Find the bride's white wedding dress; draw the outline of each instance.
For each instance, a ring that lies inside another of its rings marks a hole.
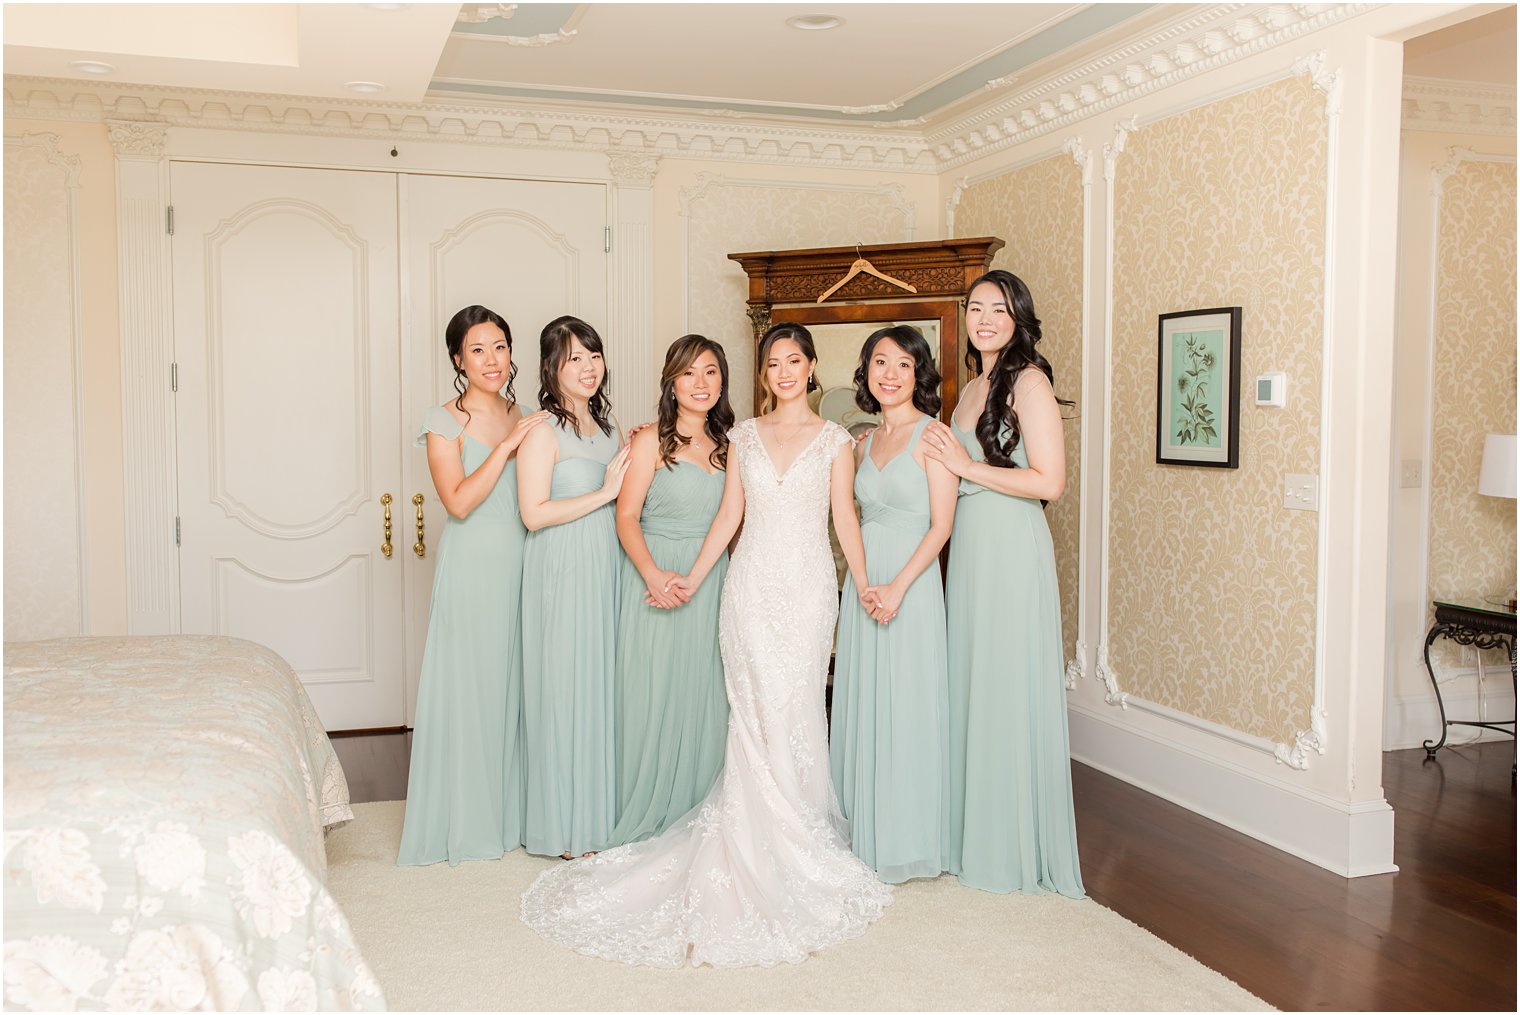
[[[707,964],[724,967],[800,962],[813,951],[859,936],[891,900],[891,891],[851,853],[829,773],[823,695],[839,599],[827,530],[831,462],[849,434],[830,421],[782,475],[777,474],[751,419],[731,431],[729,468],[739,468],[746,499],[743,529],[723,586],[719,634],[731,711],[723,769],[707,798],[661,836],[546,870],[522,897],[521,919],[545,938],[594,957],[660,967]]]

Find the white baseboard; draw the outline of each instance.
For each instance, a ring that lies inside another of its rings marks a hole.
[[[1450,681],[1442,681],[1442,699],[1447,719],[1475,720],[1497,722],[1515,718],[1515,700],[1508,674],[1491,667],[1487,669],[1482,698],[1482,712],[1487,718],[1481,718],[1476,667],[1452,672]],[[1427,685],[1422,692],[1394,698],[1387,709],[1384,733],[1384,751],[1420,747],[1425,740],[1437,740],[1440,734],[1440,717],[1434,694]],[[1448,744],[1511,739],[1503,733],[1474,727],[1454,726],[1448,732]]]
[[[1088,711],[1073,707],[1068,709],[1072,758],[1285,852],[1349,878],[1398,871],[1393,861],[1393,811],[1384,800],[1363,804],[1344,804],[1311,791],[1297,790],[1265,780],[1225,762],[1151,736]]]

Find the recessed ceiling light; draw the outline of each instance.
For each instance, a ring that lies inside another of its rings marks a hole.
[[[797,16],[787,19],[786,24],[791,27],[802,30],[811,31],[820,31],[832,29],[838,27],[844,23],[844,19],[834,15],[826,14],[816,14],[812,15]]]
[[[115,72],[117,68],[111,64],[100,61],[90,60],[78,60],[70,62],[69,67],[77,71],[90,74],[103,75]]]
[[[381,83],[370,81],[350,81],[345,84],[345,87],[353,91],[366,94],[378,93],[386,90],[387,86]]]

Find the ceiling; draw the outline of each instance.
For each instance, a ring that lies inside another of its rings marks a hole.
[[[1051,78],[1070,65],[1122,47],[1126,38],[1191,15],[1200,4],[1022,4],[834,2],[814,4],[467,3],[219,4],[5,4],[4,69],[7,74],[316,98],[370,98],[392,103],[425,102],[594,104],[698,113],[876,125],[923,125],[987,102],[994,92]],[[1406,73],[1413,75],[1515,84],[1515,8],[1510,6],[1407,43]],[[826,31],[789,26],[789,19],[823,14],[840,22]],[[72,66],[80,60],[109,64],[103,75]]]
[[[372,85],[364,94],[393,102],[419,102],[429,96],[469,101],[546,100],[812,118],[869,124],[920,120],[985,92],[990,82],[1008,86],[1038,67],[1095,47],[1165,10],[1162,4],[955,4],[846,2],[814,4],[425,4],[6,4],[3,11],[6,74],[330,98],[355,96],[354,81]],[[831,14],[841,24],[822,31],[788,27],[788,18]],[[113,69],[101,76],[71,66],[79,60],[100,61]]]

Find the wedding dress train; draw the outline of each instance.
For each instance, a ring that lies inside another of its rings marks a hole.
[[[719,634],[731,711],[722,772],[707,798],[658,838],[620,847],[546,870],[522,897],[521,919],[545,938],[591,956],[663,968],[705,964],[727,967],[801,962],[809,953],[862,934],[891,901],[891,890],[852,854],[830,777],[824,713],[824,690],[838,604],[836,577],[827,531],[830,468],[835,454],[850,438],[840,426],[829,421],[783,474],[777,474],[751,419],[731,431],[730,468],[739,468],[746,499],[744,526],[723,586]]]

